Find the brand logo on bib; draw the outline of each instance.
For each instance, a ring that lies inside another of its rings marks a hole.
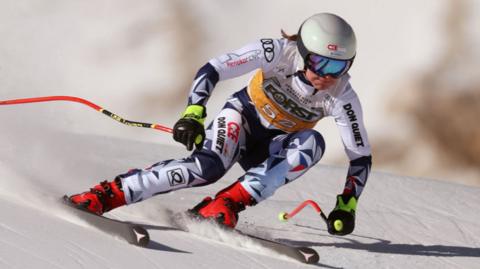
[[[276,89],[272,84],[267,84],[269,85],[265,85],[265,91],[269,98],[282,107],[286,111],[300,119],[307,121],[311,121],[318,117],[319,115],[312,112],[306,109],[300,105],[293,99],[289,98],[289,96],[282,92]]]

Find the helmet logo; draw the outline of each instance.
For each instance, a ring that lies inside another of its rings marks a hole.
[[[337,51],[338,47],[338,46],[334,44],[330,44],[327,46],[328,50],[335,51]]]
[[[347,49],[343,47],[339,47],[338,45],[334,44],[329,44],[328,43],[327,48],[332,56],[340,56],[346,53],[347,51]]]

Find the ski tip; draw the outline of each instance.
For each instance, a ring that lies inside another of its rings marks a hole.
[[[62,198],[63,202],[68,206],[76,209],[79,211],[75,211],[80,217],[84,219],[89,223],[101,230],[108,233],[119,236],[124,239],[129,243],[141,247],[145,247],[149,244],[150,238],[148,231],[140,225],[133,224],[128,222],[112,219],[93,213],[83,207],[76,204],[72,203],[69,196],[65,195]]]
[[[319,255],[314,249],[306,247],[299,247],[298,249],[300,253],[304,256],[305,262],[305,263],[310,264],[315,264],[319,262]]]
[[[146,247],[148,244],[150,240],[150,237],[148,232],[142,227],[138,226],[135,226],[131,228],[135,236],[136,242],[135,244],[142,247]]]

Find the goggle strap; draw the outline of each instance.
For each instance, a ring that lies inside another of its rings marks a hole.
[[[297,47],[302,58],[305,63],[306,61],[309,53],[310,53],[305,46],[302,39],[301,35],[300,35],[303,24],[302,25],[299,29],[297,36],[298,36],[297,45]]]

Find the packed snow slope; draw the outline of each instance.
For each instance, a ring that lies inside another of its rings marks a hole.
[[[217,235],[218,231],[200,228],[194,234],[168,230],[168,210],[183,211],[232,182],[242,173],[236,166],[222,179],[215,184],[205,187],[181,190],[113,211],[109,216],[150,225],[151,243],[147,248],[138,248],[91,227],[62,206],[59,199],[63,195],[84,191],[101,180],[109,179],[131,168],[144,167],[164,159],[184,156],[188,153],[177,144],[161,144],[69,132],[67,128],[76,117],[86,117],[97,124],[111,126],[112,132],[129,128],[78,105],[62,103],[0,107],[1,126],[0,139],[0,268],[177,268],[303,268],[308,266],[266,251],[237,238]],[[346,168],[326,166],[320,163],[301,178],[282,188],[270,199],[242,213],[239,229],[302,246],[312,246],[321,254],[320,267],[339,268],[477,268],[480,261],[480,189],[431,180],[396,176],[373,171],[359,204],[356,229],[352,235],[341,237],[329,235],[320,217],[309,207],[287,223],[278,222],[277,216],[280,211],[289,211],[306,199],[315,199],[327,213],[333,208],[335,195],[342,190]],[[71,110],[71,117],[58,122],[43,119],[43,113],[58,111],[59,118],[64,110]],[[154,130],[138,129],[139,134]]]

